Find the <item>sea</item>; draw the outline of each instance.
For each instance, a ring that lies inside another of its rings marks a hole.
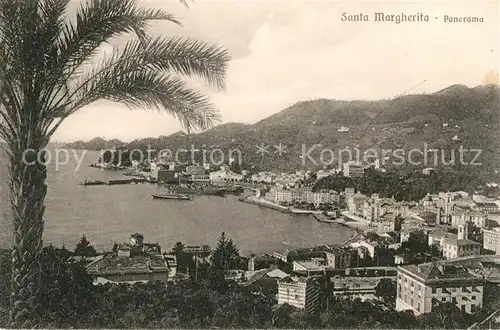
[[[270,253],[300,247],[309,247],[327,244],[340,244],[354,234],[353,230],[337,224],[320,223],[310,216],[288,214],[258,206],[240,202],[237,196],[220,197],[216,196],[195,196],[193,201],[153,200],[151,194],[164,191],[165,187],[154,184],[119,185],[109,186],[82,186],[77,183],[87,180],[105,180],[125,178],[123,172],[93,168],[88,165],[97,162],[98,151],[70,150],[67,164],[63,164],[66,158],[64,153],[60,152],[60,166],[55,165],[55,151],[54,147],[50,151],[53,159],[48,163],[48,172],[44,235],[44,243],[73,249],[82,235],[86,236],[98,251],[110,250],[114,243],[128,242],[132,233],[141,232],[147,241],[160,243],[164,251],[169,251],[178,241],[188,245],[206,245],[215,246],[218,238],[223,231],[231,238],[239,248],[242,255]],[[0,149],[0,248],[8,248],[12,243],[12,228],[7,170],[7,161],[5,152]],[[81,166],[77,167],[78,159],[82,159]]]

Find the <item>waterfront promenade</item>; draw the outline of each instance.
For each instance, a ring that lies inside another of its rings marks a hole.
[[[269,208],[285,213],[297,214],[312,215],[319,221],[324,223],[329,223],[336,224],[344,226],[360,231],[365,231],[369,230],[369,225],[368,221],[359,217],[348,214],[346,210],[342,212],[343,219],[336,221],[320,221],[316,217],[323,217],[323,211],[310,210],[306,210],[296,209],[292,207],[286,207],[272,202],[261,197],[253,196],[249,196],[240,198],[239,201],[260,206]],[[328,215],[334,215],[334,212],[327,212]]]

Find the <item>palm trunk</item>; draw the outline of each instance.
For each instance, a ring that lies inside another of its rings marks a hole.
[[[43,204],[47,188],[45,183],[46,175],[46,168],[41,157],[41,161],[36,156],[41,148],[36,148],[37,151],[23,151],[17,152],[11,149],[10,166],[9,170],[14,233],[14,243],[12,249],[12,270],[10,326],[14,328],[31,328],[37,326],[37,315],[38,297],[40,285],[40,275],[41,267],[39,258],[42,248],[42,241],[44,208]]]

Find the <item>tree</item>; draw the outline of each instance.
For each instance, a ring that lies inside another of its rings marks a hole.
[[[384,303],[387,304],[392,307],[395,307],[396,293],[396,285],[395,281],[392,280],[387,278],[382,278],[378,283],[376,287],[375,288],[375,295],[380,298],[381,298]]]
[[[191,259],[191,255],[186,255],[185,250],[185,245],[181,242],[177,242],[174,247],[173,246],[172,252],[176,257],[177,267],[178,271],[182,271],[183,272],[187,271],[188,266],[192,263],[190,259]]]
[[[452,329],[461,329],[466,328],[472,324],[473,322],[470,321],[468,316],[463,312],[455,305],[449,302],[443,303],[437,302],[430,313],[426,313],[419,316],[419,328],[429,328]]]
[[[235,244],[233,243],[232,239],[228,239],[225,234],[225,232],[222,232],[220,237],[219,237],[216,249],[212,252],[212,259],[215,270],[226,270],[230,269],[231,265],[234,267],[236,265],[236,261],[239,257],[239,251]]]
[[[97,253],[95,249],[87,239],[85,235],[83,235],[80,240],[77,244],[73,255],[87,257],[92,257],[97,255]]]
[[[76,19],[68,20],[66,14],[70,0],[28,0],[24,1],[2,0],[0,7],[0,136],[7,145],[14,238],[12,250],[12,281],[10,326],[28,328],[36,324],[35,307],[38,303],[41,253],[44,222],[44,200],[47,192],[46,179],[46,147],[52,135],[67,118],[81,108],[101,99],[123,103],[129,107],[164,110],[179,119],[185,128],[206,128],[219,120],[218,113],[206,97],[185,84],[183,77],[200,77],[217,89],[222,89],[229,57],[225,50],[193,39],[178,38],[148,37],[147,28],[149,20],[160,20],[178,24],[178,20],[166,11],[141,8],[134,0],[94,0],[83,2],[76,10]],[[102,46],[126,33],[134,34],[122,47],[116,47],[110,55],[101,60],[95,57]]]

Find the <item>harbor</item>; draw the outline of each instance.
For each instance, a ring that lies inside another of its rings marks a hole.
[[[119,179],[103,181],[101,180],[86,180],[82,182],[79,183],[79,185],[87,186],[104,185],[123,185],[134,184],[151,183],[151,181],[143,178],[142,179],[136,178],[132,178],[134,179]]]

